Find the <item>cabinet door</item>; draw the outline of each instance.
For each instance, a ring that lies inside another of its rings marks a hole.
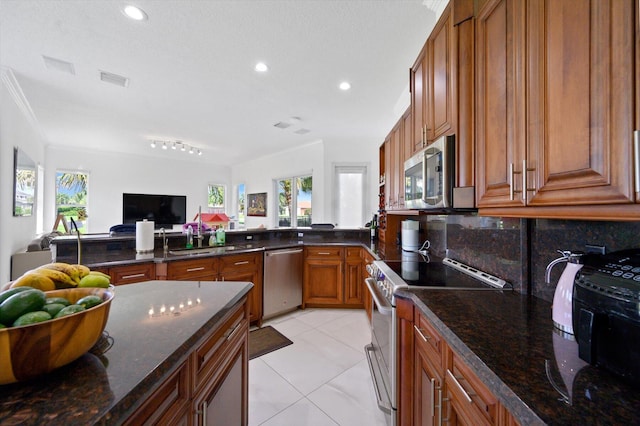
[[[426,146],[426,91],[427,87],[426,68],[426,49],[426,43],[425,46],[419,55],[414,65],[410,71],[411,108],[411,113],[413,124],[413,134],[412,139],[414,146],[413,152],[415,153]]]
[[[343,258],[335,259],[326,258],[328,259],[306,259],[304,269],[303,303],[306,305],[335,305],[342,304],[344,299],[343,286]]]
[[[364,292],[363,285],[364,279],[362,273],[362,259],[351,259],[347,258],[345,265],[345,286],[344,303],[348,305],[354,305],[363,306],[364,300]]]
[[[532,206],[629,203],[635,198],[632,182],[633,166],[634,94],[634,31],[634,0],[583,0],[573,1],[539,0],[528,2],[527,19],[528,82],[526,95],[528,102],[528,157],[526,165],[526,203]]]
[[[221,272],[220,279],[224,281],[231,281],[252,282],[254,286],[249,293],[249,297],[248,301],[249,307],[249,318],[250,322],[259,321],[262,317],[262,270],[246,271],[241,270],[237,271],[233,271]]]
[[[449,133],[453,127],[455,99],[454,92],[454,68],[455,52],[453,48],[453,30],[451,8],[448,4],[433,30],[427,42],[427,51],[429,56],[428,79],[429,84],[428,88],[427,119],[427,140],[434,140],[440,136]]]
[[[443,381],[438,367],[432,366],[421,335],[416,331],[415,341],[414,364],[416,372],[414,378],[414,401],[413,405],[414,425],[428,425],[430,426],[442,424],[442,419]]]
[[[111,282],[115,285],[119,285],[128,284],[155,279],[155,263],[146,263],[144,264],[138,264],[123,266],[109,268],[109,274],[111,277]]]
[[[391,209],[399,209],[404,207],[404,185],[402,185],[402,192],[400,191],[401,175],[404,176],[404,161],[402,155],[403,151],[401,148],[401,126],[399,121],[392,131],[390,143],[391,143],[391,156],[392,166],[390,172],[392,174],[389,181],[391,194]]]
[[[385,188],[384,192],[385,204],[385,210],[390,210],[392,206],[393,201],[393,197],[391,187],[393,184],[393,175],[392,175],[395,171],[395,167],[392,165],[395,159],[392,155],[392,139],[390,134],[385,140],[384,144],[385,160]]]
[[[524,94],[524,1],[488,0],[479,11],[476,21],[476,135],[477,152],[476,156],[477,172],[476,198],[478,207],[513,206],[524,206],[522,196],[518,196],[512,184],[516,183],[512,171],[521,165],[525,157],[524,110],[525,103]]]
[[[194,399],[195,425],[203,426],[218,425],[222,426],[231,425],[248,425],[248,419],[248,360],[246,336],[227,357],[226,361],[208,384]]]

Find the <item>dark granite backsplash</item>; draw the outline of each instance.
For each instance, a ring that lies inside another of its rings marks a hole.
[[[546,267],[550,262],[560,256],[556,250],[586,251],[586,245],[605,245],[608,252],[631,248],[640,248],[640,222],[592,221],[482,217],[474,213],[459,215],[423,215],[418,217],[421,224],[421,239],[428,239],[431,244],[431,252],[438,256],[447,256],[480,269],[504,279],[512,284],[515,290],[521,293],[529,293],[544,300],[552,301],[556,285],[564,266],[560,264],[552,272],[550,285],[544,281]]]

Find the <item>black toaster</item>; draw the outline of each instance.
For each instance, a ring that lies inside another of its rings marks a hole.
[[[602,255],[590,255],[583,257],[584,265],[574,279],[572,310],[572,319],[574,332],[579,348],[579,357],[588,363],[607,370],[635,387],[640,387],[640,249],[630,249]]]

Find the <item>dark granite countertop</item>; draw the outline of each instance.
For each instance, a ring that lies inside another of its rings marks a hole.
[[[149,281],[116,288],[105,330],[112,339],[112,346],[102,354],[96,350],[100,343],[91,351],[72,363],[31,381],[0,386],[0,424],[40,425],[121,424],[154,389],[185,360],[190,350],[200,342],[249,291],[254,285],[245,282]],[[179,307],[180,302],[187,303],[189,298],[195,306],[177,315],[149,316],[151,307],[157,313],[162,305]]]
[[[433,324],[454,351],[468,363],[479,377],[521,424],[579,425],[640,424],[640,393],[608,373],[585,363],[577,358],[577,344],[555,333],[551,318],[551,305],[547,301],[510,291],[463,291],[407,290],[398,293],[398,297],[410,299]],[[547,375],[547,368],[552,379],[560,391],[555,390]],[[558,364],[563,366],[564,377],[559,372]],[[565,381],[569,384],[569,393]]]
[[[116,242],[106,237],[103,244],[94,245],[89,253],[82,251],[81,263],[91,268],[107,267],[146,263],[161,263],[215,256],[221,256],[288,248],[320,245],[325,246],[336,245],[347,246],[360,245],[369,250],[373,255],[377,257],[375,245],[363,244],[362,240],[352,239],[343,239],[335,241],[306,241],[302,242],[295,240],[266,240],[249,243],[237,243],[229,242],[225,246],[211,247],[212,252],[204,253],[190,252],[181,248],[175,249],[171,247],[166,255],[162,248],[156,248],[153,253],[141,254],[136,253],[135,247],[125,247],[111,248],[108,244]],[[58,262],[77,263],[77,255],[56,255],[55,260]],[[124,237],[115,237],[121,239]]]

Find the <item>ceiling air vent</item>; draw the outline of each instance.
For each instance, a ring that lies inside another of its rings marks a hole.
[[[291,126],[291,124],[284,122],[279,122],[275,124],[274,123],[274,127],[282,129],[285,129]]]
[[[125,77],[113,73],[102,71],[100,71],[100,77],[101,81],[116,85],[123,87],[128,87],[129,79]]]
[[[302,135],[306,134],[310,132],[310,130],[303,128],[301,128],[297,130],[293,133],[299,134],[297,135]]]
[[[55,70],[67,73],[75,76],[75,71],[74,66],[72,63],[58,59],[42,55],[45,65],[47,69]]]

